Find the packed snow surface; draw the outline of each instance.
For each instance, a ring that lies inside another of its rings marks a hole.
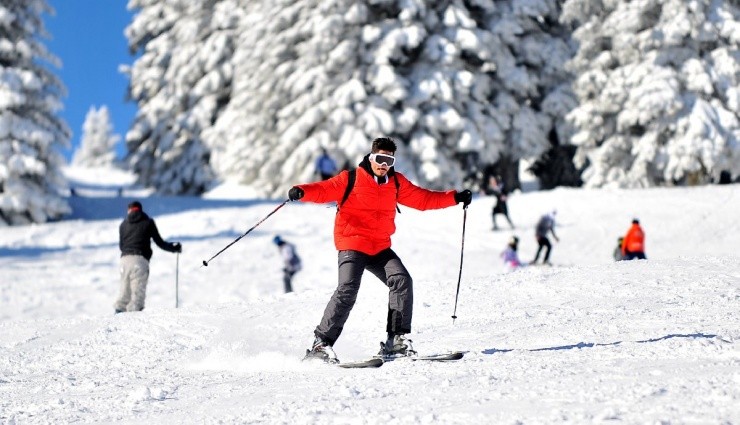
[[[401,206],[393,245],[414,278],[414,345],[420,353],[467,350],[464,360],[446,363],[395,361],[376,369],[346,369],[301,361],[336,283],[336,254],[332,237],[334,207],[291,202],[204,267],[203,263],[280,205],[280,200],[242,199],[223,187],[203,198],[155,197],[144,191],[116,190],[131,183],[127,176],[76,169],[66,171],[82,188],[70,201],[75,211],[68,221],[1,229],[0,243],[0,424],[93,422],[98,423],[404,423],[740,423],[740,223],[740,185],[634,190],[561,189],[511,195],[508,206],[516,229],[491,231],[492,197],[476,197],[467,212],[462,275],[454,324],[452,320],[461,256],[463,211],[460,207],[424,212]],[[178,256],[155,248],[144,312],[112,315],[118,288],[118,226],[132,197],[138,195],[166,240],[183,242],[184,252]],[[375,354],[385,336],[387,288],[367,272],[356,305],[335,348],[341,361],[359,360]],[[534,266],[508,272],[499,257],[511,235],[519,235],[521,260],[530,261],[535,253],[534,226],[540,215],[557,209],[552,267]],[[637,216],[647,234],[647,260],[614,263],[611,256],[617,239]],[[305,266],[293,281],[294,293],[282,294],[281,261],[271,238],[276,234],[296,244]]]

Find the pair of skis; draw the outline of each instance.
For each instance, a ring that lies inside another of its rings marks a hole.
[[[342,368],[377,368],[390,361],[402,360],[421,361],[438,361],[443,362],[461,360],[466,352],[460,351],[453,351],[455,352],[433,354],[429,355],[418,355],[394,357],[389,357],[383,356],[379,357],[375,357],[365,360],[342,363],[337,363],[336,365]]]

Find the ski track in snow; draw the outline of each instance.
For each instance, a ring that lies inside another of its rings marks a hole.
[[[345,369],[300,361],[336,282],[336,255],[331,236],[334,210],[323,205],[290,204],[204,268],[200,264],[270,212],[278,202],[196,200],[192,198],[143,198],[145,210],[152,213],[165,239],[183,241],[184,251],[179,260],[180,307],[174,309],[175,256],[155,248],[145,311],[112,316],[117,287],[117,227],[129,198],[79,198],[104,217],[2,229],[0,241],[0,424],[93,422],[98,423],[409,423],[739,423],[740,419],[740,265],[736,251],[740,238],[738,185],[696,188],[599,191],[568,189],[512,195],[509,204],[516,231],[490,231],[491,198],[476,198],[469,209],[462,279],[455,324],[451,322],[460,256],[462,214],[459,208],[421,213],[401,206],[394,246],[415,279],[414,346],[421,354],[459,349],[469,351],[463,360],[449,363],[395,361],[376,369]],[[345,361],[364,359],[376,353],[384,333],[388,289],[367,273],[356,305],[334,350]],[[553,267],[532,267],[506,273],[498,255],[513,232],[521,238],[520,255],[527,262],[536,250],[532,229],[539,215],[557,207],[560,242],[553,245]],[[648,261],[613,263],[610,257],[616,238],[626,230],[632,217],[639,216],[646,231]],[[281,295],[280,260],[270,241],[277,232],[297,245],[305,265],[294,281],[296,293]]]

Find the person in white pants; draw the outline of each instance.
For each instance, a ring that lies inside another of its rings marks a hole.
[[[162,249],[169,252],[177,253],[182,252],[182,245],[178,242],[171,243],[163,240],[153,219],[144,212],[140,201],[134,201],[128,204],[127,215],[119,227],[119,246],[121,251],[120,270],[120,288],[119,295],[114,305],[116,314],[124,312],[141,311],[145,304],[146,289],[149,273],[149,262],[153,254],[150,241],[153,240]]]

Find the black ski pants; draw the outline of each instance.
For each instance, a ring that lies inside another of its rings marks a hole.
[[[638,252],[626,251],[626,253],[624,257],[624,260],[645,259],[646,259],[644,252]]]
[[[298,273],[295,271],[291,271],[286,268],[284,269],[283,270],[283,277],[284,289],[285,293],[288,293],[293,292],[292,285],[292,278],[295,273]]]
[[[492,218],[494,231],[498,229],[496,221],[496,214],[503,214],[512,229],[515,228],[508,214],[508,208],[506,202],[497,202],[492,211]]]
[[[388,286],[389,290],[387,323],[386,332],[397,334],[408,334],[411,330],[413,299],[412,278],[398,256],[392,249],[388,248],[375,255],[369,255],[358,251],[346,250],[338,252],[338,286],[325,309],[322,320],[315,330],[314,334],[328,344],[333,345],[341,334],[344,325],[356,301],[364,270],[368,270]]]
[[[536,263],[538,260],[541,252],[544,247],[545,249],[545,253],[543,262],[546,263],[549,261],[550,254],[552,246],[551,243],[547,237],[537,236],[538,248],[534,259],[531,263]]]

